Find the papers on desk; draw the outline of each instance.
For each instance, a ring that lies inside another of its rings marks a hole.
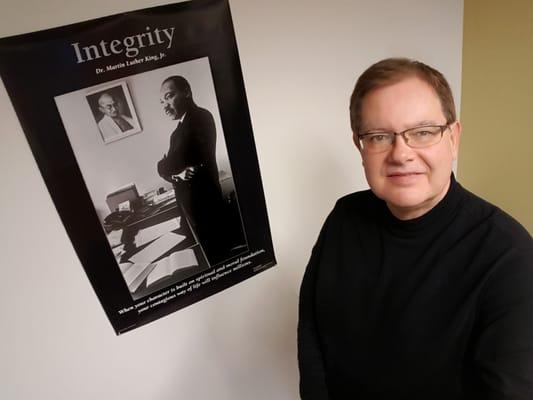
[[[173,259],[168,261],[169,267],[165,270],[173,272],[165,273],[169,275],[176,270],[188,266],[197,265],[196,258],[192,252],[193,261],[187,251],[188,250],[176,252],[154,264],[153,261],[169,251],[184,240],[185,236],[168,231],[180,228],[180,223],[179,219],[173,219],[141,231],[140,240],[144,243],[154,240],[151,244],[129,258],[128,262],[120,263],[119,266],[130,292],[134,293],[139,287],[161,263],[161,266],[165,265],[165,260],[172,258]],[[164,272],[158,272],[150,281],[147,285],[165,276]],[[185,255],[179,256],[176,255],[184,252]]]
[[[135,246],[139,247],[153,240],[162,236],[167,233],[180,228],[180,223],[181,217],[177,217],[150,227],[139,230],[139,231],[135,237]]]
[[[130,292],[133,294],[146,279],[146,287],[166,277],[171,275],[178,270],[190,267],[198,266],[198,262],[194,250],[191,248],[175,252],[155,263],[142,262],[132,263],[133,262],[120,263],[119,266]]]
[[[146,284],[148,286],[157,281],[163,278],[171,275],[177,270],[189,267],[197,266],[198,262],[195,253],[191,248],[172,253],[170,256],[164,258],[156,263],[152,271],[148,274]]]
[[[134,264],[130,262],[126,263],[121,263],[120,266],[121,271],[131,293],[135,292],[141,284],[155,267],[155,264],[147,263],[138,263]]]
[[[129,262],[130,261],[136,264],[145,262],[146,263],[150,263],[177,245],[185,239],[185,236],[177,234],[172,232],[168,232],[154,241],[145,248],[129,258]]]
[[[123,231],[124,230],[120,229],[118,230],[114,230],[107,234],[107,237],[110,244],[112,248],[120,245],[121,243],[121,239]]]
[[[119,245],[121,246],[113,247],[112,250],[116,260],[118,261],[125,252],[124,248],[125,246],[123,245]]]
[[[153,199],[153,204],[156,205],[160,204],[168,200],[175,198],[175,193],[174,189],[172,189],[162,193],[154,195],[152,201]]]

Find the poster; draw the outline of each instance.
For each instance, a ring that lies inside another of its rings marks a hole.
[[[275,260],[254,140],[229,7],[227,0],[195,0],[136,11],[44,31],[0,39],[0,74],[56,208],[85,271],[116,333],[121,334],[210,296],[275,265]]]

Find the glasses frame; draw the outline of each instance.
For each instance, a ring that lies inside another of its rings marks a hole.
[[[394,139],[391,143],[390,147],[377,151],[369,151],[374,154],[384,152],[390,150],[394,144],[397,136],[401,136],[408,147],[413,148],[424,148],[432,146],[438,144],[442,139],[444,132],[452,126],[456,122],[454,122],[443,125],[424,125],[412,127],[400,132],[390,131],[369,131],[362,134],[358,134],[357,137],[359,143],[359,147],[362,151],[366,151],[362,141],[366,137],[372,135],[378,134],[382,134],[393,135]],[[420,129],[421,128],[440,128],[440,137],[438,141],[429,145],[425,146],[413,146],[409,144],[408,137],[404,136],[406,132],[416,129]]]

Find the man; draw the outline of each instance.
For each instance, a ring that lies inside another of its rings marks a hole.
[[[160,92],[160,100],[166,115],[178,123],[170,138],[170,145],[167,153],[158,163],[157,168],[160,176],[173,184],[177,198],[183,207],[211,264],[221,261],[227,249],[223,227],[224,209],[216,159],[216,130],[213,118],[210,112],[197,106],[193,101],[191,89],[187,80],[180,76],[172,76],[163,81]]]
[[[301,288],[298,335],[301,398],[305,399],[533,399],[533,246],[531,236],[510,216],[464,189],[453,178],[452,165],[457,156],[461,131],[449,86],[442,74],[425,64],[405,59],[386,59],[373,65],[359,78],[351,98],[350,111],[354,142],[362,158],[365,174],[371,190],[351,194],[339,200],[323,227],[307,268]]]
[[[135,124],[133,120],[120,112],[119,104],[111,94],[107,93],[103,93],[98,100],[99,110],[103,115],[102,119],[98,122],[98,126],[102,134],[105,141],[108,141],[113,138],[120,135],[125,132],[135,128]]]

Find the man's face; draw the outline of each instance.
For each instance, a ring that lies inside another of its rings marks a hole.
[[[189,96],[178,89],[176,87],[173,81],[167,81],[161,86],[160,97],[160,101],[163,107],[165,114],[174,120],[181,118],[186,111]]]
[[[405,220],[421,216],[435,206],[445,195],[449,186],[453,162],[457,156],[461,127],[457,121],[445,131],[440,142],[429,147],[415,149],[408,147],[401,136],[396,136],[395,142],[390,149],[382,153],[372,154],[361,152],[366,178],[373,192],[387,203],[390,210],[397,218]],[[408,77],[397,83],[370,91],[363,100],[361,113],[362,117],[362,131],[379,130],[399,132],[409,128],[424,125],[446,125],[446,119],[442,111],[440,100],[433,89],[423,81],[415,77]]]
[[[117,104],[112,96],[105,94],[100,97],[100,98],[98,102],[99,104],[99,108],[101,112],[110,117],[113,118],[117,117],[119,114],[118,104]]]

